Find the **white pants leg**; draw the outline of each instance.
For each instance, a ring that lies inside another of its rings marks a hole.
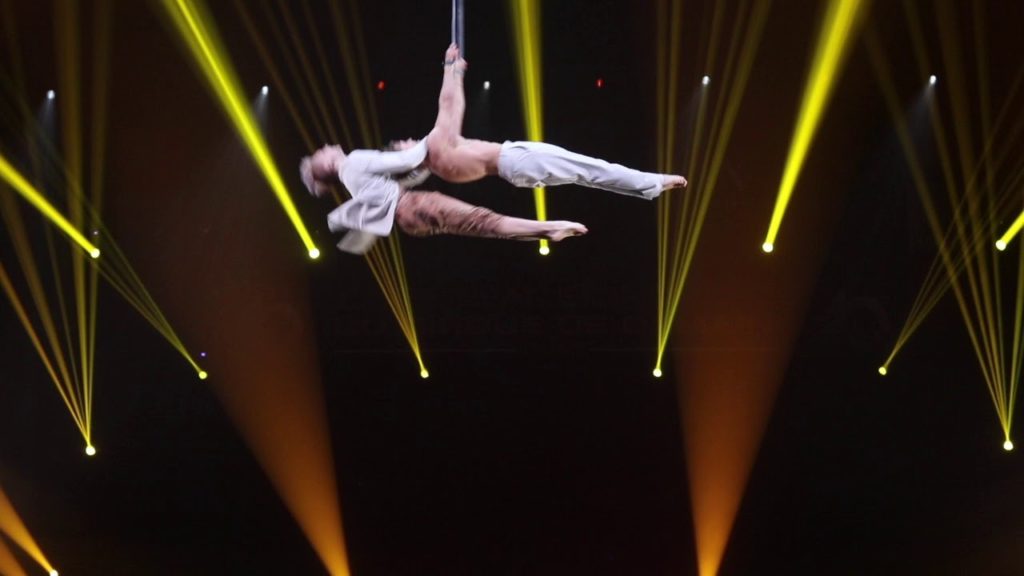
[[[569,151],[560,147],[540,142],[506,142],[502,146],[498,161],[499,176],[519,187],[553,186],[567,184],[574,184],[647,199],[655,199],[662,191],[662,175],[644,172]]]

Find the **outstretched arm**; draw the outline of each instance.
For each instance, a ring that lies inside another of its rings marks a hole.
[[[461,57],[457,46],[453,43],[447,50],[445,54],[443,82],[439,98],[439,110],[432,137],[438,137],[446,140],[451,146],[455,146],[461,136],[462,123],[465,111],[465,100],[463,79],[467,64]]]

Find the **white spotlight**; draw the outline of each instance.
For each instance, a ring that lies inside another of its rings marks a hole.
[[[262,93],[260,94],[264,96],[268,95],[269,91],[269,87],[267,85],[263,85],[260,92]]]
[[[484,81],[483,84],[483,89],[485,90],[489,90],[491,86],[490,82],[488,81]]]
[[[935,75],[931,75],[929,78],[929,85],[935,85],[937,82],[937,76]]]
[[[46,98],[49,100],[53,100],[55,97],[55,91],[51,89],[52,90],[48,90],[46,94]]]
[[[706,75],[702,77],[701,83],[703,86],[707,86],[710,82],[710,76]]]

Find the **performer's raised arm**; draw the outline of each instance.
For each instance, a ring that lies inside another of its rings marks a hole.
[[[438,114],[431,137],[446,139],[449,145],[455,146],[461,136],[462,124],[466,106],[464,90],[464,76],[467,65],[466,61],[462,59],[457,46],[453,44],[446,49],[443,71],[443,80],[438,103]]]

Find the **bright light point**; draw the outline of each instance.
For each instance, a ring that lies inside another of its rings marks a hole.
[[[205,358],[207,357],[207,353],[204,351],[205,352],[200,352],[199,356],[201,357],[199,358]]]
[[[316,248],[313,248],[309,250],[309,257],[312,259],[318,259],[320,255],[320,251]]]
[[[376,84],[376,87],[378,91],[382,91],[386,88],[386,84],[385,81],[381,80]]]
[[[95,248],[89,251],[89,253],[92,258],[95,259],[99,258],[100,254],[101,254],[99,248]]]
[[[208,373],[205,371],[201,370],[198,372],[198,376],[200,380],[206,380],[208,377]]]
[[[264,96],[268,95],[269,91],[269,87],[267,85],[263,85],[260,92],[262,93],[260,94]]]
[[[53,100],[55,97],[55,91],[53,90],[48,90],[46,94],[46,98],[49,100]]]
[[[765,242],[762,246],[762,250],[766,253],[772,253],[774,249],[774,245],[773,244],[769,242]]]
[[[422,379],[426,379],[429,378],[429,372],[424,368],[420,370],[420,375]]]
[[[542,246],[538,249],[540,254],[545,256],[550,254],[550,248],[547,246]]]
[[[59,576],[59,574],[57,570],[54,570],[52,568],[49,572],[49,576]]]
[[[600,78],[597,78],[595,84],[598,89],[603,88],[604,84],[604,82],[603,78],[598,77]]]
[[[652,373],[654,377],[658,378],[662,377],[662,370],[659,368],[655,368]]]
[[[885,366],[883,366],[878,368],[878,373],[883,376],[887,375],[887,367]]]
[[[488,81],[484,81],[483,84],[483,89],[485,90],[489,90],[491,86],[490,82]]]
[[[935,85],[937,82],[937,76],[935,75],[931,75],[929,78],[929,85]]]
[[[1014,445],[1011,440],[1007,439],[1004,443],[1003,446],[1004,450],[1009,452],[1013,450],[1014,449]]]
[[[91,445],[88,445],[85,449],[85,453],[86,455],[91,457],[96,455],[97,451],[95,447]],[[51,570],[51,574],[56,574],[56,572]]]
[[[1002,240],[998,240],[995,244],[996,248],[1000,251],[1004,251],[1007,247],[1007,246],[1006,242]]]
[[[707,86],[710,82],[710,77],[706,75],[702,77],[701,83],[703,86]]]

